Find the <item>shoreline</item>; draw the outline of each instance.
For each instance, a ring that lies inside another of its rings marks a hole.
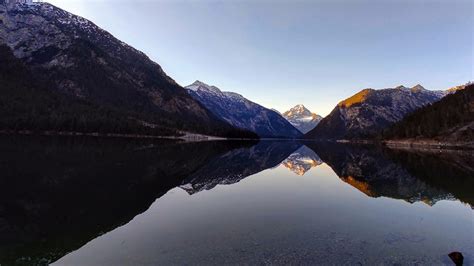
[[[459,142],[445,141],[425,139],[418,139],[420,140],[412,139],[404,139],[400,140],[388,140],[380,141],[389,148],[396,149],[408,149],[421,150],[425,149],[430,150],[474,150],[474,142]]]
[[[332,142],[344,144],[371,145],[381,145],[391,149],[418,150],[459,150],[474,151],[474,141],[466,142],[462,142],[446,141],[430,139],[409,139],[387,140],[362,140],[364,139],[354,140],[343,139],[341,140],[332,140],[327,142]],[[320,139],[315,141],[321,141]]]
[[[134,134],[110,133],[105,133],[91,132],[87,133],[83,132],[59,131],[41,131],[21,130],[17,131],[11,130],[0,130],[0,135],[11,135],[34,136],[56,136],[79,137],[98,137],[109,138],[150,139],[162,139],[166,140],[189,141],[204,141],[225,140],[229,140],[226,138],[218,137],[192,133],[187,132],[183,132],[183,135],[179,136],[166,136]]]
[[[184,132],[179,136],[167,136],[132,134],[90,132],[88,133],[82,132],[60,131],[50,131],[14,130],[0,130],[0,135],[45,136],[89,137],[105,138],[146,139],[169,140],[192,142],[203,141],[242,141],[246,140],[251,141],[285,141],[318,142],[329,142],[347,144],[372,145],[382,145],[391,149],[414,150],[457,150],[474,151],[474,141],[468,142],[460,142],[444,141],[428,139],[410,139],[388,140],[349,140],[345,139],[339,140],[323,140],[297,139],[271,138],[250,139],[248,138],[229,138],[206,135],[196,133]]]
[[[209,141],[255,141],[266,140],[264,139],[236,138],[230,138],[206,135],[202,134],[187,132],[179,132],[183,135],[175,136],[166,136],[134,134],[108,133],[89,132],[89,133],[82,132],[60,131],[50,131],[46,130],[42,131],[22,130],[14,131],[16,130],[0,130],[0,135],[23,136],[48,136],[55,137],[53,136],[62,137],[84,137],[107,138],[139,139],[162,140],[169,140],[190,142]]]

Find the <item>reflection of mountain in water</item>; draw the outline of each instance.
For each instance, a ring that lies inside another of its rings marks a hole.
[[[134,143],[130,140],[124,141],[109,139],[78,139],[24,138],[18,139],[1,137],[0,142],[0,206],[0,265],[22,264],[35,265],[49,263],[78,248],[98,236],[130,221],[133,217],[147,209],[155,199],[181,183],[182,179],[199,169],[214,157],[231,149],[230,145],[236,144],[225,142],[188,143],[184,144],[169,142],[160,143],[156,148],[144,148],[145,143]]]
[[[387,152],[391,159],[400,164],[411,174],[430,185],[450,192],[456,198],[466,203],[470,204],[471,208],[474,208],[474,153],[471,151],[445,151],[441,152],[437,150],[416,151],[388,150]]]
[[[378,197],[382,196],[405,200],[412,203],[418,201],[422,201],[430,205],[435,203],[440,200],[453,198],[451,191],[442,186],[436,186],[429,180],[423,179],[407,170],[405,165],[393,160],[386,151],[379,149],[362,146],[356,146],[337,144],[310,143],[309,145],[315,150],[325,163],[329,165],[342,180],[356,188],[365,194],[372,197]]]
[[[220,184],[234,184],[247,177],[269,168],[277,166],[294,151],[302,145],[296,142],[280,141],[262,141],[250,148],[243,148],[230,151],[210,161],[203,167],[183,181],[181,188],[185,190],[191,195],[200,191],[211,189]]]
[[[283,167],[284,166],[296,174],[301,176],[303,175],[312,168],[319,165],[323,162],[316,153],[305,145],[304,145],[294,152],[286,159],[282,163]]]
[[[156,198],[160,197],[170,189],[180,185],[190,194],[212,188],[219,184],[233,184],[248,176],[279,165],[284,160],[293,164],[301,163],[301,173],[308,170],[305,157],[320,163],[320,158],[299,143],[263,141],[257,143],[217,142],[181,143],[167,142],[151,144],[140,141],[124,141],[112,139],[66,138],[13,138],[1,137],[0,142],[0,232],[0,264],[47,264],[80,247],[92,239],[130,221],[134,217],[148,208]],[[422,200],[430,204],[442,199],[457,198],[474,206],[474,179],[472,155],[424,154],[390,151],[343,145],[322,145],[318,143],[307,143],[308,147],[312,149],[345,181],[371,197],[385,196],[414,202]]]

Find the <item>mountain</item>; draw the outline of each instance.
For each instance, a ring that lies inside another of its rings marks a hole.
[[[158,126],[152,127],[147,126],[135,120],[127,119],[127,114],[110,108],[106,108],[78,99],[71,98],[48,89],[48,83],[38,81],[20,59],[16,58],[8,47],[0,44],[0,57],[3,61],[0,65],[0,130],[15,131],[29,130],[33,132],[38,131],[60,131],[90,133],[105,133],[151,135],[178,135],[177,131],[172,129]]]
[[[339,103],[332,111],[329,115],[322,119],[316,128],[306,134],[306,138],[315,139],[352,139],[372,137],[377,134],[383,129],[400,120],[406,115],[421,107],[439,100],[447,93],[443,91],[432,91],[424,89],[420,84],[412,88],[401,86],[394,88],[383,89],[379,90],[369,89],[365,89]]]
[[[0,1],[0,44],[5,45],[11,49],[14,56],[20,60],[28,70],[29,76],[18,76],[18,80],[27,79],[31,81],[24,85],[34,90],[38,95],[52,92],[63,97],[112,112],[121,114],[122,119],[151,128],[163,128],[174,134],[181,134],[188,132],[224,136],[256,136],[247,132],[242,132],[223,122],[198,102],[188,95],[185,90],[166,74],[158,64],[152,61],[143,53],[122,42],[84,18],[74,15],[47,3],[24,4],[12,3],[6,4]],[[92,123],[75,112],[72,124],[82,123],[87,127]],[[26,116],[36,112],[30,109],[25,113],[25,120],[35,120],[35,117]],[[67,128],[52,128],[52,130],[67,130]],[[54,104],[48,108],[54,110]]]
[[[253,175],[269,168],[276,167],[292,153],[302,145],[292,141],[277,142],[267,141],[261,141],[251,147],[244,147],[232,150],[218,157],[209,160],[207,164],[195,172],[184,180],[180,187],[191,195],[205,190],[209,190],[219,185],[227,185],[236,183],[249,176]]]
[[[429,176],[425,179],[411,173],[404,164],[400,163],[393,158],[383,150],[373,147],[348,145],[326,142],[324,143],[308,143],[309,147],[314,150],[327,165],[331,167],[341,180],[368,196],[376,198],[381,197],[388,197],[396,199],[401,199],[411,203],[422,201],[429,205],[433,205],[440,200],[450,200],[455,199],[449,188],[455,187],[455,185],[446,186],[448,183],[456,183],[444,179],[443,184],[435,183],[433,179],[443,176],[453,170],[450,165],[443,163],[445,170],[433,176]],[[414,156],[412,164],[422,162],[424,160]],[[467,177],[469,173],[463,172],[459,177]],[[440,160],[436,158],[433,158],[438,160],[429,163],[439,164]],[[423,165],[434,167],[426,162]]]
[[[255,103],[245,98],[241,95],[233,92],[223,92],[218,88],[196,80],[194,83],[186,87],[189,94],[195,99],[201,103],[218,117],[236,127],[254,132],[261,137],[278,138],[276,137],[289,138],[300,138],[302,134],[278,113]]]
[[[295,151],[286,159],[281,164],[291,171],[300,176],[304,175],[308,171],[312,168],[317,166],[323,163],[317,154],[311,149],[304,145],[299,148],[299,149]]]
[[[304,134],[305,134],[315,128],[322,119],[321,116],[311,112],[305,107],[301,104],[299,104],[287,111],[282,114],[284,118],[286,118],[290,123]]]
[[[447,95],[448,94],[451,94],[457,92],[457,91],[465,89],[467,86],[472,85],[472,83],[468,83],[464,85],[460,85],[452,87],[446,90]]]
[[[450,94],[443,98],[439,101],[419,109],[409,115],[389,128],[384,134],[385,138],[392,139],[401,139],[414,138],[431,139],[462,142],[474,141],[474,84],[467,84],[469,85],[455,87],[449,90]]]

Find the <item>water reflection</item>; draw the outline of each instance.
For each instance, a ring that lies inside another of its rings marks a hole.
[[[473,206],[474,190],[474,171],[470,166],[474,161],[474,155],[470,152],[455,151],[442,153],[426,151],[414,151],[392,150],[369,146],[356,146],[340,144],[322,144],[308,143],[334,171],[343,181],[351,185],[368,196],[375,197],[383,196],[398,199],[402,199],[410,203],[421,201],[429,205],[433,205],[440,200],[453,200],[458,199]]]
[[[108,139],[1,138],[0,167],[0,264],[44,264],[55,261],[60,265],[170,264],[275,263],[389,263],[437,263],[445,262],[446,255],[455,249],[463,251],[467,262],[472,261],[474,212],[463,204],[474,204],[473,154],[467,153],[416,153],[361,146],[335,144],[262,141],[258,143],[240,142],[209,142],[191,143],[128,141]]]
[[[305,145],[303,145],[295,151],[282,162],[284,166],[297,175],[301,176],[303,175],[312,168],[317,166],[323,163],[322,161],[316,153]]]
[[[455,198],[467,203],[472,207],[474,207],[474,151],[455,151],[447,152],[435,151],[411,152],[391,150],[386,150],[391,159],[400,164],[412,175],[433,187],[449,192]]]
[[[207,162],[207,164],[184,180],[181,188],[192,194],[204,190],[209,190],[220,184],[234,184],[247,177],[262,171],[266,169],[275,167],[288,157],[294,151],[302,145],[295,142],[282,142],[262,141],[251,147],[245,147],[232,150]]]
[[[23,264],[31,265],[51,262],[78,248],[98,236],[128,222],[138,214],[148,209],[155,199],[160,197],[169,190],[181,184],[182,180],[203,166],[217,156],[235,147],[248,146],[253,143],[218,142],[212,143],[184,143],[164,142],[154,143],[108,139],[72,138],[4,138],[0,138],[0,221],[0,265]]]

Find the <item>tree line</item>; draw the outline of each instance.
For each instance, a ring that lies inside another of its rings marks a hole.
[[[466,84],[465,89],[461,89],[452,94],[446,96],[439,101],[423,107],[408,115],[402,120],[396,123],[387,129],[382,134],[383,138],[391,139],[402,138],[431,138],[447,136],[454,130],[466,125],[474,121],[474,84]],[[467,130],[462,136],[458,136],[459,140],[467,141],[474,140],[474,132]]]

